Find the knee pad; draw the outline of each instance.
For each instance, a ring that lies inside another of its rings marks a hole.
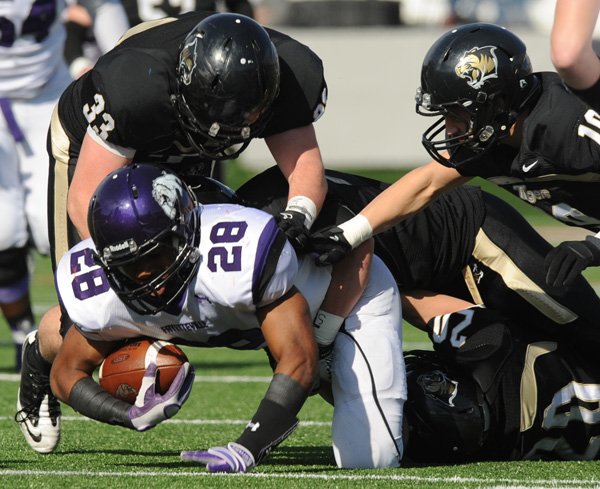
[[[22,247],[0,251],[0,287],[6,287],[22,281],[29,276],[28,263],[27,264],[28,254],[28,247]]]
[[[5,304],[12,303],[21,299],[28,294],[29,286],[29,273],[27,261],[28,255],[26,248],[20,248],[0,251],[0,304]]]

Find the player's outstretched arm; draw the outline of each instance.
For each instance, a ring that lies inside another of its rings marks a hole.
[[[585,90],[589,89],[598,83],[600,78],[600,61],[592,46],[592,38],[598,15],[600,11],[600,0],[579,0],[575,2],[571,0],[557,0],[554,21],[551,34],[551,56],[552,62],[560,75],[569,86],[576,90]]]
[[[398,180],[375,198],[355,217],[341,224],[313,234],[311,238],[312,249],[318,253],[317,264],[322,265],[335,263],[339,261],[354,248],[371,237],[392,227],[404,219],[414,214],[425,207],[443,191],[461,185],[469,179],[461,176],[456,170],[444,166],[432,160],[427,164],[411,171]]]
[[[210,472],[245,472],[252,469],[258,463],[275,447],[290,435],[298,423],[297,414],[307,398],[315,379],[317,367],[317,349],[312,330],[312,323],[307,303],[304,298],[295,288],[274,304],[261,309],[257,312],[265,339],[270,351],[277,363],[272,381],[255,414],[240,437],[234,442],[205,450],[181,452],[182,460],[204,464]]]

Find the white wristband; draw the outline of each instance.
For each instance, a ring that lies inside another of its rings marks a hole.
[[[360,213],[351,219],[337,226],[343,231],[344,238],[346,239],[353,249],[372,237],[373,231],[371,226],[367,218]]]
[[[309,230],[313,223],[316,218],[317,212],[316,204],[309,198],[305,196],[295,196],[290,199],[287,204],[286,211],[295,211],[304,214],[305,218],[305,226]]]
[[[345,318],[337,315],[326,312],[322,310],[319,310],[314,318],[313,323],[315,338],[318,345],[325,346],[330,345],[334,340],[343,323]]]

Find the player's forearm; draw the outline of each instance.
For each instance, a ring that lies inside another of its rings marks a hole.
[[[380,194],[359,213],[366,218],[371,226],[373,235],[377,234],[390,228],[410,216],[422,210],[443,192],[461,185],[470,179],[462,176],[454,169],[445,167],[433,161],[409,172]]]
[[[105,391],[92,379],[91,374],[83,371],[70,369],[65,367],[62,358],[54,362],[50,377],[51,389],[58,399],[67,404],[84,416],[109,424],[117,424],[123,426],[131,427],[128,412],[130,405],[113,397]]]
[[[309,125],[293,129],[265,138],[267,144],[278,166],[288,182],[289,186],[288,200],[299,196],[303,196],[310,199],[314,202],[317,212],[321,210],[327,191],[327,184],[325,178],[323,164],[313,125]]]
[[[309,198],[315,205],[317,213],[321,210],[327,191],[327,184],[325,178],[323,165],[320,156],[319,148],[313,148],[303,155],[303,156],[298,162],[294,170],[288,179],[289,185],[288,201],[295,197],[302,196]]]
[[[71,390],[67,400],[63,399],[66,402],[74,409],[81,414],[92,419],[109,424],[133,428],[129,415],[130,405],[123,401],[115,398],[105,391],[90,377],[85,377],[77,382]]]
[[[593,33],[600,8],[600,0],[581,0],[577,2],[570,0],[558,0],[556,4],[555,17],[551,35],[551,56],[553,64],[561,76],[570,87],[579,90],[584,90],[593,86],[600,76],[600,61],[592,46],[592,39]]]

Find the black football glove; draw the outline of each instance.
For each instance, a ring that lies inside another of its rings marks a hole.
[[[335,226],[324,228],[324,229],[311,235],[310,240],[311,249],[319,254],[314,262],[319,266],[332,265],[340,261],[352,251],[352,247],[345,237],[342,228]]]
[[[545,259],[546,277],[547,284],[554,287],[569,286],[583,270],[592,265],[596,266],[600,265],[600,239],[593,236],[589,236],[583,241],[568,241],[560,244],[548,253]]]
[[[306,217],[302,212],[289,210],[285,210],[279,214],[276,218],[277,223],[280,229],[286,234],[287,238],[298,254],[306,248],[308,243],[309,231],[305,225]]]

